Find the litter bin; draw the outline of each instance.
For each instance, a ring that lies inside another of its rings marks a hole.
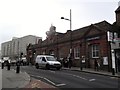
[[[2,63],[2,69],[4,69],[4,63]]]
[[[115,70],[116,69],[112,68],[112,75],[115,75]]]
[[[16,66],[17,66],[16,69],[16,73],[19,73],[20,71],[20,61],[17,61]]]
[[[10,64],[7,65],[7,70],[10,70]]]

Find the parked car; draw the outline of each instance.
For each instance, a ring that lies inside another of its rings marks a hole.
[[[27,60],[25,56],[24,58],[23,56],[22,61],[23,66],[27,65]]]
[[[4,62],[4,66],[7,66],[8,64],[11,65],[11,60],[9,59],[7,60],[3,60]]]
[[[11,60],[11,65],[16,65],[16,62],[18,61],[14,60]]]
[[[56,68],[58,70],[60,70],[62,66],[61,63],[56,60],[53,56],[45,55],[37,55],[36,59],[35,60],[35,65],[37,69],[40,67],[47,68],[45,69]]]

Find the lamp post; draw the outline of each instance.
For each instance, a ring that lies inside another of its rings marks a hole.
[[[56,57],[57,55],[57,60],[59,60],[59,54],[58,43],[58,33],[55,34],[57,38],[56,45],[57,43],[57,48],[56,55],[57,53]]]
[[[71,14],[71,8],[70,11],[70,19],[63,17],[60,18],[66,20],[70,21],[70,30],[72,30],[72,25]]]
[[[69,19],[64,17],[62,17],[60,18],[66,20],[70,21],[70,31],[71,29],[72,30],[72,25],[71,12],[71,8],[70,10],[70,18]],[[72,31],[71,31],[70,35],[70,55],[72,52]]]

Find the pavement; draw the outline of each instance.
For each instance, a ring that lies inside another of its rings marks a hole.
[[[35,79],[30,77],[26,72],[21,72],[21,71],[18,73],[16,73],[16,70],[12,69],[8,70],[5,66],[4,69],[1,69],[1,66],[0,68],[0,75],[1,73],[0,77],[1,75],[0,80],[0,90],[9,90],[7,89],[16,90],[20,89],[19,90],[21,89],[24,90],[29,90],[33,88],[36,90],[38,87],[39,89],[40,90],[50,90],[50,89],[54,90],[58,90],[59,89],[53,86],[43,82],[40,80]]]
[[[1,69],[0,67],[0,73],[2,77],[0,77],[0,81],[3,81],[1,82],[0,83],[0,90],[2,87],[2,90],[5,90],[7,88],[12,88],[12,90],[14,89],[17,90],[19,88],[25,88],[23,89],[22,90],[26,89],[24,90],[29,90],[29,88],[40,88],[40,90],[50,90],[50,89],[54,90],[58,90],[59,89],[55,87],[43,82],[40,80],[35,79],[30,77],[26,72],[22,72],[16,73],[16,70],[13,69],[7,70],[6,66],[4,69]],[[112,75],[112,74],[111,72],[103,71],[102,70],[96,71],[92,69],[83,68],[82,72],[80,69],[81,68],[75,67],[70,68],[72,69],[67,68],[63,68],[61,69],[68,70],[77,71],[81,72],[90,73],[96,74],[109,76],[116,77],[120,78],[120,76],[118,74]]]
[[[89,68],[82,68],[82,69],[81,71],[80,67],[71,67],[70,69],[68,68],[63,68],[61,69],[67,70],[76,71],[88,73],[102,75],[107,76],[116,77],[120,78],[120,72],[116,73],[116,71],[114,76],[112,72],[111,72],[100,70],[96,71],[98,70],[94,71],[96,70]]]
[[[16,70],[13,69],[7,70],[6,66],[5,68],[0,70],[2,73],[2,90],[4,90],[6,88],[24,88],[24,86],[28,84],[30,81],[30,77],[26,72],[22,72],[16,73]]]

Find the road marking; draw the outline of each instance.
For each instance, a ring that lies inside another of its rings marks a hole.
[[[42,78],[44,79],[50,83],[54,85],[57,85],[55,83],[46,78]]]
[[[35,75],[31,75],[29,76],[37,77],[43,79],[43,77]]]
[[[73,76],[81,79],[90,81],[91,82],[97,80],[95,79],[87,79],[83,77],[76,75],[72,74],[64,73],[65,74]]]
[[[112,79],[118,79],[118,77],[109,77]]]
[[[79,79],[88,80],[86,78],[82,77],[81,77],[77,75],[65,73],[64,74],[70,75],[74,77],[81,78]]]
[[[95,79],[89,79],[90,82],[97,80]]]
[[[52,85],[60,87],[59,86],[67,85],[63,83],[59,84],[56,84],[50,80],[44,77],[35,75],[29,75],[31,76],[40,78],[45,80],[52,84]]]
[[[72,76],[82,79],[86,80],[88,79],[75,75]]]
[[[55,73],[55,71],[53,71],[49,70],[49,72]]]
[[[57,87],[62,86],[67,85],[65,84],[58,84],[55,86],[59,86]]]

